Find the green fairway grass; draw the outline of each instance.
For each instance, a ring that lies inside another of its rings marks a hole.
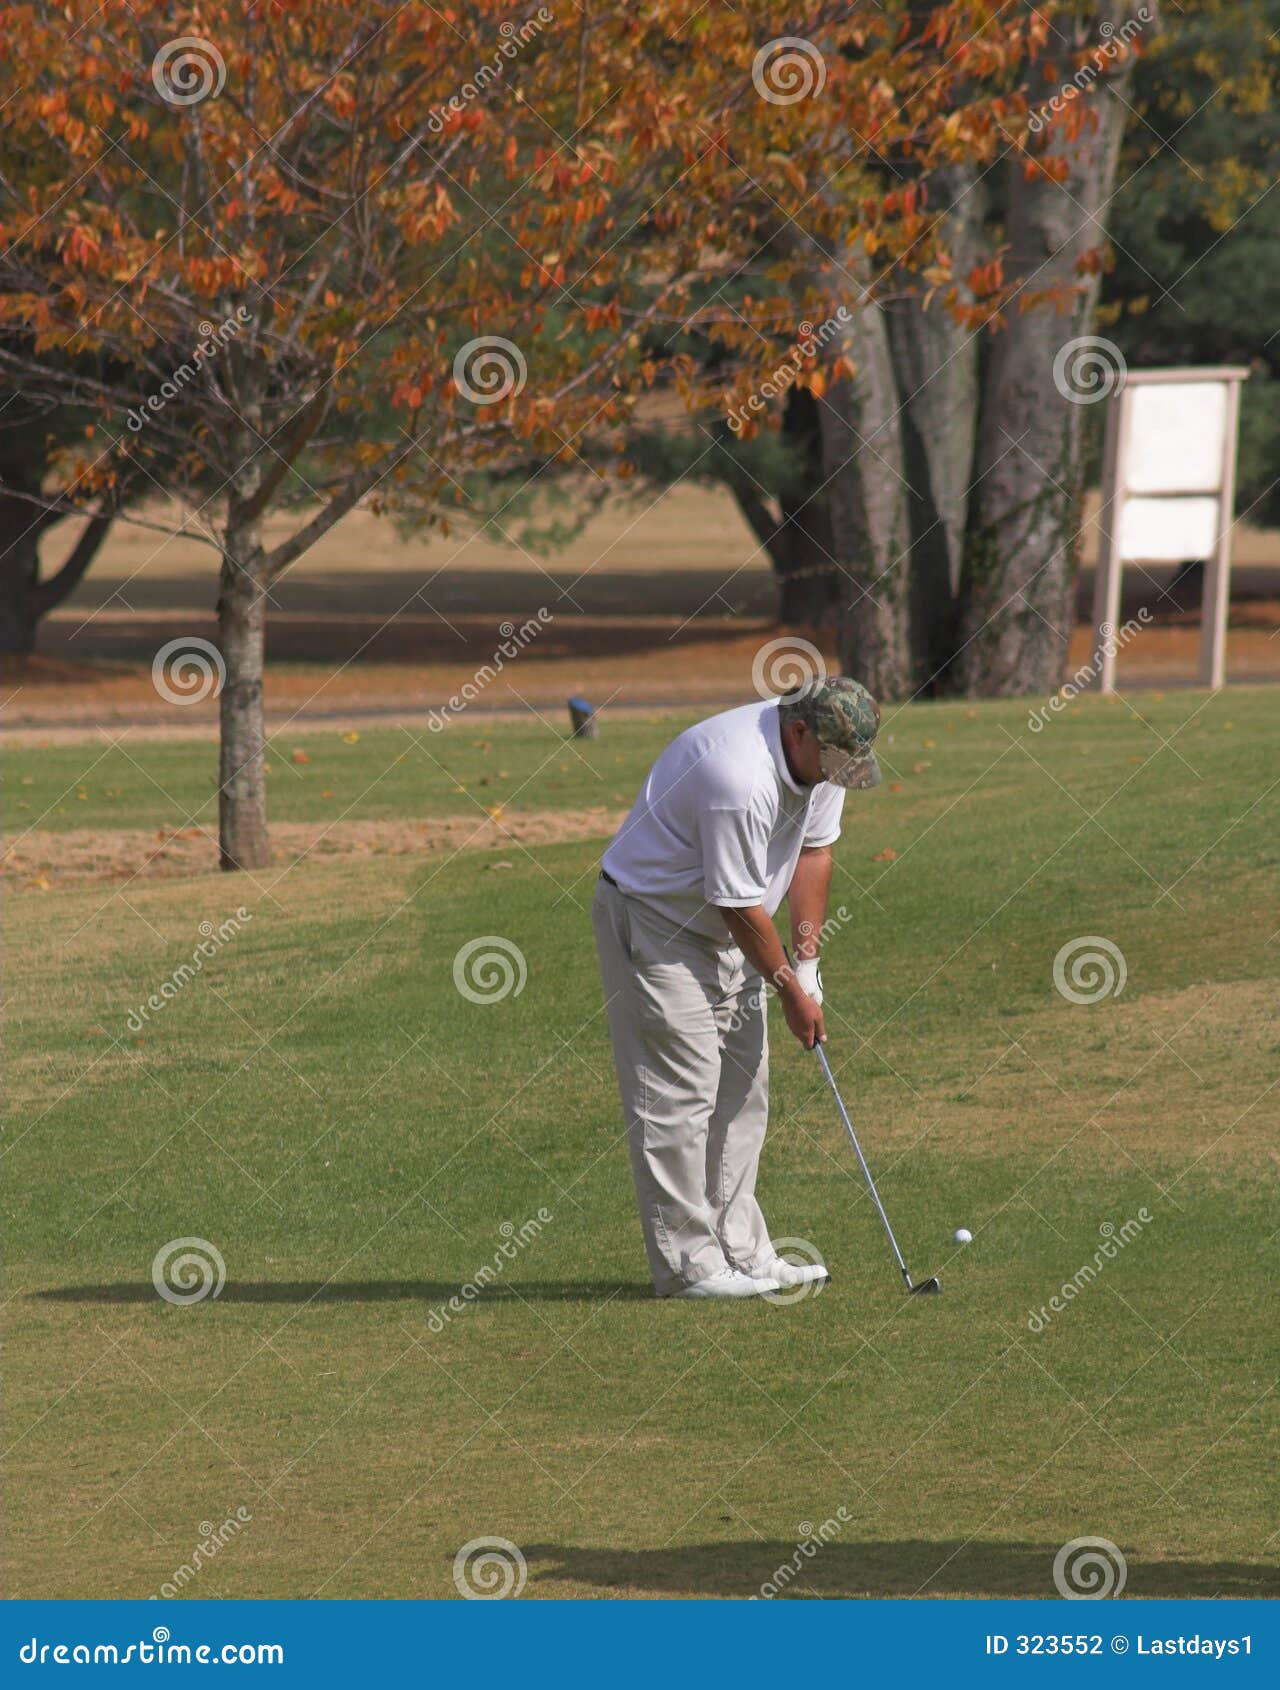
[[[8,901],[8,1129],[5,1153],[8,1595],[142,1597],[158,1592],[233,1518],[215,1555],[178,1584],[185,1596],[454,1597],[454,1555],[480,1537],[508,1538],[528,1561],[523,1596],[1054,1596],[1053,1558],[1070,1539],[1101,1536],[1122,1550],[1129,1596],[1276,1596],[1277,1248],[1280,693],[1261,690],[1073,703],[1035,733],[1021,704],[923,705],[884,714],[885,786],[847,801],[824,965],[830,1055],[914,1273],[942,1275],[942,1298],[906,1298],[819,1070],[771,1012],[774,1100],[759,1189],[775,1237],[812,1243],[833,1269],[831,1287],[790,1306],[665,1303],[648,1294],[588,912],[603,839],[492,853],[312,860],[259,873],[12,894]],[[623,807],[681,717],[608,719],[598,742],[565,741],[556,726],[463,718],[444,733],[301,731],[272,746],[271,811],[278,821],[466,814],[478,804],[535,810]],[[212,744],[84,742],[8,753],[9,831],[213,824]],[[207,1240],[226,1263],[222,1293],[185,1306],[162,1299],[151,1280],[156,1253],[180,1239]],[[1072,1003],[1053,982],[1059,952],[1092,935],[1124,957],[1122,992]],[[504,940],[520,990],[474,1003],[455,984],[455,958],[477,938]],[[141,1015],[205,939],[214,954]]]
[[[542,722],[492,721],[479,730],[460,722],[439,733],[420,727],[342,733],[338,728],[278,735],[269,747],[267,781],[272,815],[279,820],[326,823],[340,816],[374,819],[443,814],[464,816],[483,808],[513,802],[546,809],[629,805],[658,739],[670,730],[668,717],[624,718],[611,724],[608,745],[569,740]],[[217,743],[134,740],[125,729],[109,741],[27,747],[13,753],[9,769],[11,834],[31,828],[60,832],[82,828],[217,826]]]

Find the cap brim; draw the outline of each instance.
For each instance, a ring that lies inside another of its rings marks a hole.
[[[882,781],[882,773],[874,752],[869,749],[859,757],[824,747],[821,756],[823,779],[829,783],[844,789],[864,789],[878,786]]]

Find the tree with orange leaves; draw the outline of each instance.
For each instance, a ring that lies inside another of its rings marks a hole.
[[[736,409],[725,426],[640,432],[634,453],[650,488],[689,474],[727,486],[779,578],[781,620],[792,625],[837,626],[842,665],[888,699],[957,691],[970,696],[1049,692],[1063,680],[1075,610],[1087,405],[1105,399],[1121,375],[1119,348],[1096,333],[1100,278],[1109,261],[1108,226],[1135,65],[1157,34],[1158,0],[1021,0],[988,16],[903,4],[904,47],[966,80],[949,90],[952,148],[927,155],[889,140],[864,152],[864,206],[878,216],[853,229],[827,275],[844,307],[837,334],[818,348],[819,378],[790,381],[761,418]],[[1007,31],[1015,13],[1025,20],[1028,38],[1011,54]],[[1200,50],[1199,24],[1179,13],[1191,52]],[[973,105],[973,79],[1005,96]],[[899,240],[883,241],[885,220],[897,215]],[[1001,134],[994,151],[988,125],[993,118]]]
[[[29,397],[90,411],[87,439],[58,455],[63,505],[93,509],[142,483],[194,501],[190,522],[218,551],[221,690],[220,841],[223,866],[255,868],[268,861],[262,689],[266,607],[279,576],[361,500],[438,519],[458,504],[473,469],[572,461],[584,444],[618,441],[639,389],[659,378],[675,380],[696,404],[713,385],[726,404],[745,403],[797,338],[797,316],[823,320],[846,291],[850,250],[929,261],[930,216],[910,195],[882,193],[870,160],[895,155],[921,173],[992,154],[1011,109],[1001,82],[1035,39],[1035,20],[985,0],[950,0],[920,24],[873,3],[706,7],[702,0],[655,0],[643,7],[543,6],[511,19],[507,0],[428,8],[375,0],[354,10],[310,0],[177,7],[160,0],[0,6],[0,53],[21,72],[7,111],[7,155],[0,183],[0,371]],[[649,325],[680,322],[718,350],[713,378],[691,358],[673,358],[662,371],[642,355]],[[299,512],[291,533],[268,547],[263,519],[280,506]],[[929,46],[981,37],[952,68]],[[816,357],[804,356],[801,381],[826,380]]]

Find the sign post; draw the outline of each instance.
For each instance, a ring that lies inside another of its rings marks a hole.
[[[1114,692],[1116,659],[1115,633],[1120,611],[1122,564],[1135,561],[1206,561],[1199,675],[1200,683],[1215,690],[1223,685],[1229,596],[1230,556],[1240,385],[1250,374],[1244,367],[1128,371],[1118,386],[1108,411],[1094,615],[1097,648],[1102,652],[1100,683],[1102,693]]]

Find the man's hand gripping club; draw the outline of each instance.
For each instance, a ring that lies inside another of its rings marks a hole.
[[[721,907],[731,936],[751,964],[777,990],[786,1022],[791,1032],[808,1050],[826,1038],[821,1005],[821,992],[816,955],[804,956],[793,969],[772,920],[761,905],[743,908]]]

